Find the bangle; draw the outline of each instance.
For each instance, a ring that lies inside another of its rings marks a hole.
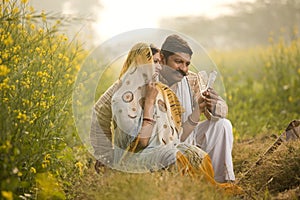
[[[145,117],[144,116],[143,121],[146,121],[152,123],[156,123],[156,122],[153,118],[149,118]]]
[[[191,119],[191,115],[189,115],[188,118],[187,118],[189,123],[193,126],[197,126],[198,124],[198,122],[196,122]]]

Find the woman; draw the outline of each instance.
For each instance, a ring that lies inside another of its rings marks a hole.
[[[193,177],[198,176],[203,176],[212,184],[222,188],[226,188],[230,192],[238,193],[241,189],[236,186],[228,183],[223,184],[217,183],[214,179],[214,173],[209,156],[199,148],[193,145],[180,142],[179,137],[183,130],[181,122],[181,115],[183,111],[175,94],[166,86],[155,80],[155,68],[150,47],[143,43],[139,43],[132,48],[123,67],[120,80],[121,84],[120,88],[116,91],[112,97],[112,107],[114,131],[114,167],[120,170],[132,172],[138,172],[155,171],[169,166],[174,164],[181,174],[188,174]]]
[[[141,43],[137,43],[131,50],[121,72],[120,79],[121,86],[112,97],[112,110],[114,122],[114,167],[121,170],[133,172],[142,172],[152,170],[156,170],[174,163],[175,159],[175,155],[176,148],[169,141],[177,140],[178,137],[177,132],[181,129],[180,124],[181,109],[176,97],[167,87],[155,82],[157,75],[157,70],[161,65],[154,64],[154,60],[159,61],[159,51],[153,57],[151,49],[147,44]],[[171,113],[170,109],[169,101],[173,96],[173,108],[174,112]],[[165,95],[167,94],[165,91],[170,91],[168,99]],[[169,143],[171,145],[164,145]]]
[[[117,80],[114,84],[107,89],[104,94],[102,94],[95,104],[93,110],[90,138],[96,160],[95,169],[99,174],[100,166],[107,165],[114,168],[113,163],[114,152],[113,141],[113,134],[111,128],[112,113],[111,106],[112,95],[119,89],[121,85],[121,81]],[[139,61],[144,64],[151,63],[152,59],[155,65],[156,72],[153,79],[157,79],[158,71],[162,67],[159,65],[160,59],[160,50],[153,45],[150,45],[151,52],[146,55],[151,61],[145,58],[145,61]],[[134,46],[131,50],[125,62],[120,74],[119,80],[127,70],[135,57],[135,53],[134,49],[138,49],[139,46],[148,49],[149,45],[140,43]],[[152,54],[153,58],[150,58]]]

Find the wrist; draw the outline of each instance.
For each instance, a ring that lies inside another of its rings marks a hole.
[[[193,119],[192,115],[193,114],[189,115],[187,119],[190,125],[195,126],[197,126],[199,122],[199,118],[196,119],[198,120]]]
[[[198,107],[200,106],[196,106],[190,115],[191,116],[193,121],[199,121],[199,117],[201,113],[201,108]]]
[[[155,103],[155,99],[148,99],[150,98],[146,99],[144,104],[146,105],[144,106],[149,105],[154,105]]]

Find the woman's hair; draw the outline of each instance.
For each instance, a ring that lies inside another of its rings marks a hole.
[[[121,78],[126,71],[128,70],[131,65],[144,64],[150,63],[153,56],[152,57],[151,49],[149,45],[149,44],[144,43],[140,42],[140,43],[135,44],[131,49],[125,61],[121,70],[119,78]],[[137,63],[137,62],[141,62],[142,63]]]
[[[188,55],[192,56],[193,52],[189,45],[188,44],[184,39],[179,36],[175,34],[173,34],[167,37],[162,45],[161,50],[161,52],[165,58],[166,59],[168,59],[168,57],[176,53],[176,52],[180,52],[190,54]]]
[[[150,44],[150,48],[152,53],[152,55],[154,55],[159,52],[160,52],[160,49],[155,46],[154,44]]]

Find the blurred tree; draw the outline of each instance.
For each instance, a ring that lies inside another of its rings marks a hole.
[[[253,3],[245,2],[240,2],[236,4],[229,4],[225,6],[232,8],[233,14],[220,16],[214,19],[210,19],[202,16],[195,17],[185,16],[187,17],[169,18],[162,19],[160,23],[161,27],[170,28],[187,34],[196,39],[208,49],[216,48],[221,49],[227,49],[248,47],[267,43],[271,33],[276,33],[276,35],[280,35],[289,40],[293,39],[295,27],[299,30],[300,24],[300,1],[296,0],[280,0],[276,1],[264,0],[257,0]]]
[[[50,16],[64,19],[63,22],[67,25],[63,31],[65,33],[71,38],[77,35],[77,39],[84,41],[87,46],[93,46],[94,37],[97,37],[97,31],[94,27],[99,19],[99,13],[103,8],[100,0],[87,0],[83,1],[79,0],[59,0],[45,1],[41,2],[40,0],[31,0],[30,3],[38,12],[44,11],[50,15]],[[68,24],[65,22],[69,22]]]

